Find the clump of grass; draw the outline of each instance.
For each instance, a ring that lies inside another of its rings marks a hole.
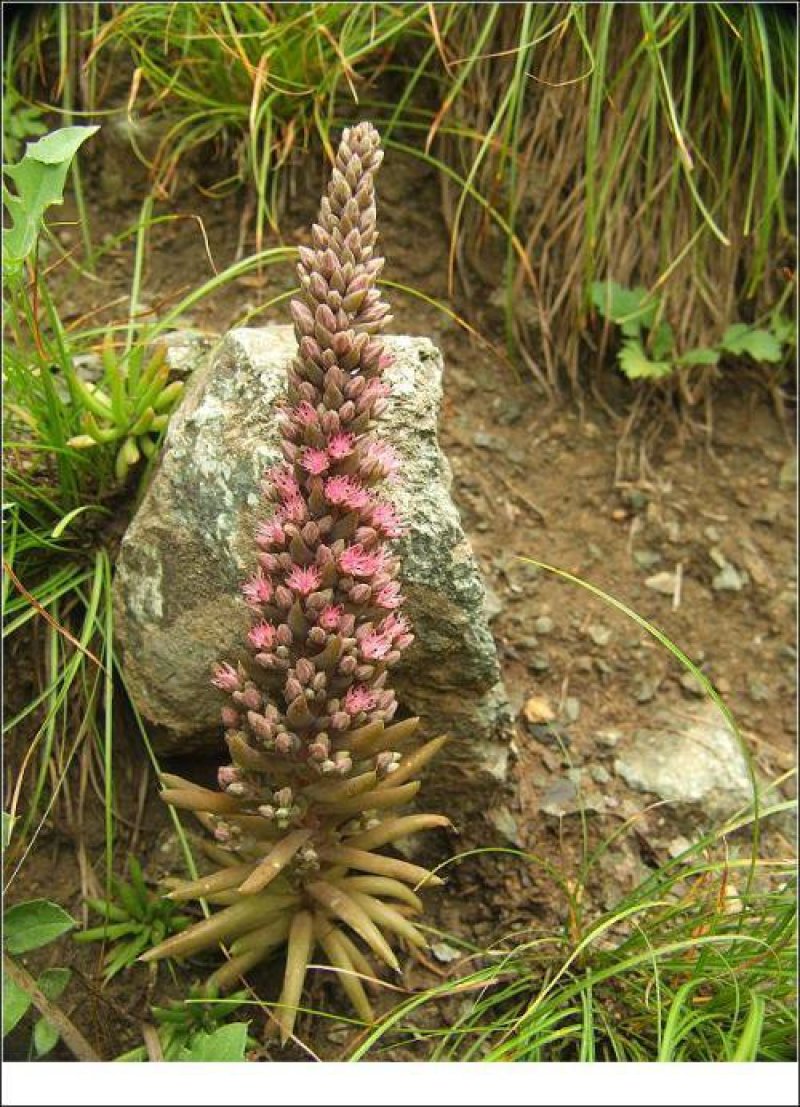
[[[673,327],[678,349],[704,346],[738,320],[758,325],[793,293],[782,271],[794,265],[793,222],[789,199],[795,177],[797,128],[796,51],[792,25],[776,7],[703,5],[382,4],[183,4],[80,6],[82,17],[66,21],[44,11],[14,63],[24,74],[36,71],[56,40],[59,79],[54,90],[71,112],[79,90],[86,110],[100,110],[99,92],[126,66],[132,73],[123,120],[133,149],[150,165],[157,193],[167,192],[190,154],[211,144],[234,174],[221,170],[214,190],[246,180],[255,209],[256,249],[261,249],[294,187],[295,154],[321,143],[331,157],[330,126],[348,122],[355,104],[384,128],[388,148],[400,148],[438,169],[451,236],[450,281],[481,302],[480,287],[494,289],[509,349],[550,392],[583,388],[582,369],[602,364],[608,340],[592,309],[591,288],[597,280],[647,288]],[[690,365],[647,388],[674,392],[693,405],[721,375],[714,365]],[[64,59],[82,57],[80,90],[72,89]]]
[[[352,1052],[351,1061],[378,1054],[413,1040],[426,1042],[430,1061],[718,1061],[793,1060],[796,1040],[796,891],[791,860],[760,863],[758,881],[743,892],[738,874],[752,863],[748,857],[735,862],[713,857],[734,827],[729,825],[691,847],[680,857],[662,867],[615,907],[576,932],[571,926],[554,936],[521,931],[464,959],[455,977],[398,1005]],[[438,1013],[441,1002],[458,1000],[461,1012],[451,1026],[442,1027]],[[519,853],[520,863],[541,865],[540,859]],[[432,1016],[421,1023],[414,1017],[432,1008]]]
[[[797,109],[793,28],[781,13],[761,7],[641,3],[633,6],[508,4],[452,12],[453,4],[435,8],[448,73],[440,78],[442,105],[434,124],[451,123],[452,131],[441,130],[437,154],[504,212],[509,226],[525,244],[523,259],[511,248],[510,235],[495,236],[493,265],[490,226],[484,210],[470,202],[465,189],[442,177],[452,231],[452,260],[492,285],[502,262],[505,278],[502,306],[508,340],[549,387],[556,390],[565,376],[577,388],[584,340],[591,331],[591,284],[601,278],[662,292],[662,306],[682,346],[704,344],[744,313],[750,319],[773,307],[786,285],[776,273],[776,260],[793,251],[789,195],[796,168]]]
[[[278,217],[293,179],[284,171],[292,166],[294,150],[306,148],[313,134],[333,156],[329,136],[332,119],[341,99],[355,106],[363,90],[369,87],[396,42],[415,33],[426,17],[425,4],[305,4],[282,5],[182,3],[178,4],[114,5],[98,19],[85,18],[71,27],[71,39],[95,88],[107,86],[109,74],[123,63],[130,83],[124,122],[134,151],[150,168],[156,193],[165,196],[174,186],[181,166],[200,150],[214,149],[235,172],[214,184],[214,193],[244,180],[250,184],[255,203],[255,250],[262,250],[267,227],[277,228]],[[39,40],[30,43],[28,62],[43,55],[42,39],[54,34],[53,16],[41,16]],[[95,98],[83,104],[91,112],[100,106]],[[96,12],[100,5],[77,5]]]

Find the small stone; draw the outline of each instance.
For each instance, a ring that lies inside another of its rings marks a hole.
[[[462,956],[462,951],[451,945],[443,941],[436,941],[431,943],[430,948],[433,955],[437,961],[447,964],[452,962]]]
[[[715,545],[721,541],[721,535],[718,529],[711,524],[704,529],[704,535],[707,540]]]
[[[602,765],[594,765],[589,769],[592,780],[596,783],[601,784],[608,783],[611,778],[610,774]]]
[[[518,422],[528,409],[528,405],[524,404],[520,401],[514,398],[506,398],[495,402],[497,410],[497,422],[503,425],[510,425]]]
[[[744,588],[748,580],[747,574],[738,570],[732,563],[726,563],[724,567],[712,578],[712,586],[713,590],[718,592],[725,591],[730,591],[739,592]]]
[[[628,517],[628,512],[624,509],[618,508],[611,511],[611,519],[616,522],[624,522]]]
[[[473,442],[476,447],[483,449],[497,449],[494,436],[485,432],[479,431],[473,435]]]
[[[564,730],[548,724],[536,724],[531,727],[531,734],[540,743],[547,746],[568,748],[571,744],[571,736]]]
[[[507,807],[502,806],[488,810],[489,820],[502,837],[516,847],[521,847],[523,844],[520,838],[518,823]]]
[[[531,658],[529,665],[529,667],[538,672],[546,672],[550,667],[550,663],[546,656],[539,654]]]
[[[580,715],[581,709],[580,701],[577,697],[569,696],[564,700],[564,715],[568,723],[573,723],[577,721]]]
[[[654,699],[660,685],[660,681],[658,678],[640,677],[635,682],[633,688],[634,699],[639,703],[644,704],[650,702]]]
[[[612,633],[611,629],[604,625],[600,624],[591,624],[587,632],[593,643],[597,646],[602,648],[608,645],[612,637]]]
[[[691,842],[685,837],[679,835],[672,839],[668,845],[668,852],[671,858],[675,858],[686,852],[691,846]]]
[[[693,696],[702,697],[706,694],[705,689],[692,672],[686,671],[680,677],[679,682],[684,691]]]
[[[558,817],[562,817],[578,810],[577,799],[578,795],[576,786],[572,781],[565,777],[553,784],[543,796],[540,807],[543,813]]]
[[[598,731],[595,736],[595,740],[597,744],[606,748],[611,749],[615,748],[622,737],[619,731],[613,730]]]
[[[639,567],[645,570],[649,570],[659,563],[662,559],[661,555],[656,551],[648,549],[639,549],[633,551],[633,559]]]
[[[672,597],[675,593],[677,584],[676,573],[665,571],[656,574],[646,579],[645,586],[659,594]]]
[[[542,615],[535,620],[534,627],[535,632],[540,635],[548,635],[554,630],[554,622],[548,615]]]
[[[548,723],[554,721],[556,717],[556,713],[548,699],[543,696],[533,695],[525,703],[522,710],[523,716],[527,722],[533,725],[543,723]]]

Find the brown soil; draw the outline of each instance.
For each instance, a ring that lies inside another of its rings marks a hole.
[[[564,569],[613,594],[660,628],[698,663],[724,694],[763,772],[771,778],[792,767],[795,736],[795,494],[786,466],[794,448],[765,391],[724,380],[714,405],[712,441],[668,423],[639,456],[640,436],[620,446],[623,418],[614,419],[605,405],[584,397],[583,405],[546,403],[527,378],[517,379],[508,364],[435,308],[410,296],[394,294],[394,332],[428,335],[443,349],[447,369],[440,439],[455,471],[453,493],[498,609],[492,624],[517,721],[517,800],[510,800],[511,834],[539,860],[467,861],[453,869],[449,889],[431,905],[434,925],[485,943],[517,923],[545,932],[565,927],[567,903],[541,862],[574,879],[585,847],[607,836],[648,804],[613,775],[613,748],[596,740],[600,732],[636,730],[664,706],[679,714],[698,701],[680,682],[681,665],[634,624],[579,587],[519,560],[530,557]],[[138,965],[104,988],[99,971],[100,948],[64,941],[24,960],[34,967],[70,963],[77,974],[63,1005],[107,1059],[139,1044],[150,1004],[181,994],[186,979]],[[433,176],[392,154],[379,182],[387,277],[446,301],[448,247]],[[57,824],[46,826],[9,889],[10,901],[46,896],[85,919],[77,839],[82,842],[96,881],[104,880],[101,801],[89,792],[84,825],[68,833]],[[690,830],[673,816],[652,810],[593,868],[585,894],[589,907],[608,907],[667,854],[671,839]],[[154,880],[164,873],[170,826],[149,779],[144,810],[136,810],[146,759],[134,738],[120,754],[119,868],[133,851]],[[182,219],[153,228],[143,298],[156,309],[212,274],[196,220]],[[94,159],[88,201],[95,242],[135,222],[142,193],[139,170],[112,148]],[[127,295],[130,285],[132,251],[128,243],[103,260],[97,284],[58,270],[58,298],[67,322]],[[233,260],[239,230],[240,196],[210,202],[188,183],[176,201],[160,210],[201,215],[212,256],[219,269]],[[267,271],[264,285],[247,279],[196,309],[188,323],[220,332],[289,285],[289,269]],[[584,769],[591,818],[545,815],[540,800],[565,768]],[[304,240],[314,209],[317,181],[297,180],[302,197],[283,222],[286,243]],[[299,1022],[318,1056],[336,1058],[353,1037],[343,1026]],[[532,696],[546,697],[557,716],[562,748],[519,713]],[[714,591],[714,547],[749,578],[741,591]],[[472,323],[500,347],[502,334],[497,309],[472,303],[466,309]],[[645,585],[651,574],[682,567],[680,604]],[[409,961],[404,986],[419,987],[447,969]],[[602,389],[624,415],[630,393],[609,368]],[[60,237],[67,247],[79,241],[67,207]],[[321,981],[310,998],[322,1009],[337,1002]],[[8,1056],[24,1056],[26,1032],[13,1036]],[[253,321],[285,321],[280,305]],[[271,996],[269,971],[252,980]],[[257,1013],[251,1029],[258,1038],[267,1020]],[[51,1057],[69,1059],[61,1045]]]

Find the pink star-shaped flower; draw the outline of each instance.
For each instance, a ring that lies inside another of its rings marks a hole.
[[[314,566],[303,567],[299,566],[294,566],[286,578],[286,585],[293,591],[306,596],[317,589],[321,581],[321,575],[319,569]]]
[[[276,628],[272,623],[266,621],[262,621],[251,628],[248,634],[248,639],[251,645],[257,650],[270,650],[274,644],[275,640]]]
[[[372,710],[376,703],[376,695],[363,685],[354,685],[348,691],[344,700],[344,708],[349,714],[353,715]]]
[[[244,584],[242,588],[242,592],[249,605],[256,606],[269,602],[273,594],[273,586],[271,581],[260,570]]]

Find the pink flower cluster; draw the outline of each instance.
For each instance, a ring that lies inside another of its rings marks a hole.
[[[384,263],[375,251],[377,238],[373,178],[382,156],[375,132],[369,126],[349,133],[350,163],[334,173],[312,234],[313,246],[300,248],[300,296],[290,304],[299,349],[289,368],[287,401],[281,416],[282,461],[265,474],[263,488],[271,513],[256,529],[258,568],[242,587],[243,597],[256,618],[248,636],[254,684],[241,667],[219,666],[213,682],[233,700],[224,713],[225,722],[255,748],[322,767],[320,771],[348,771],[347,733],[366,722],[391,719],[396,709],[395,695],[387,685],[388,671],[413,640],[408,621],[398,611],[403,602],[396,561],[387,543],[404,535],[403,526],[393,506],[379,494],[380,483],[397,475],[401,459],[377,431],[376,422],[391,391],[382,375],[392,362],[379,336],[390,316],[375,283]]]

